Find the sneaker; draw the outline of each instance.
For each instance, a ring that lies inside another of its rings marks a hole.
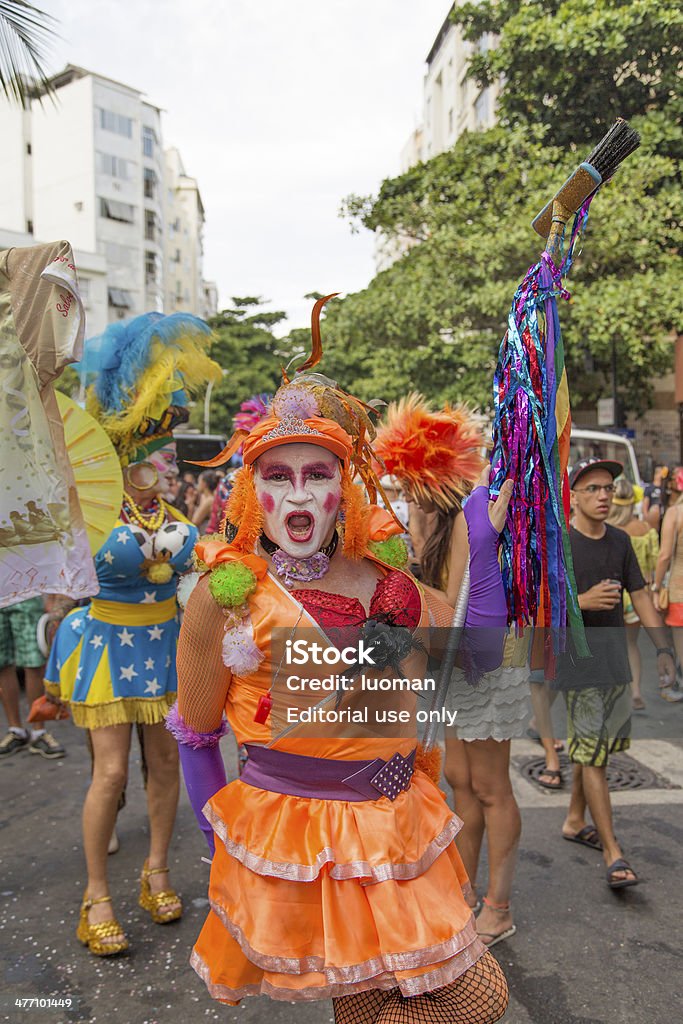
[[[660,695],[665,701],[673,703],[683,701],[683,692],[671,686],[669,687],[664,687],[660,688]]]
[[[64,757],[66,753],[65,749],[49,732],[44,733],[29,743],[28,749],[30,753],[40,754],[44,758],[52,759]]]
[[[28,736],[22,737],[10,730],[9,730],[0,742],[0,758],[4,757],[8,757],[27,747],[29,741]]]

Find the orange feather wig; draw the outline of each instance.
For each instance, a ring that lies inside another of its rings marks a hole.
[[[375,455],[383,462],[385,471],[398,479],[405,490],[416,499],[423,498],[445,511],[460,506],[462,497],[470,491],[484,467],[482,452],[487,444],[483,432],[483,418],[464,405],[446,406],[443,410],[433,411],[422,395],[413,393],[397,402],[389,405],[383,425],[378,428],[377,437],[373,446]]]

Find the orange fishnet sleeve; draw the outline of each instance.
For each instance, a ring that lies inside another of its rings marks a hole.
[[[222,661],[222,645],[225,621],[222,611],[211,596],[208,587],[208,574],[200,579],[187,604],[180,632],[177,653],[178,693],[178,708],[187,726],[199,733],[212,732],[220,727],[232,673]]]
[[[448,602],[443,594],[431,587],[423,586],[424,595],[430,617],[430,623],[437,628],[443,628],[450,627],[453,620],[454,610]]]

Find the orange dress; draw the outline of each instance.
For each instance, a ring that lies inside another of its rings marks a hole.
[[[190,958],[214,998],[228,1002],[259,994],[290,1001],[338,997],[369,989],[399,988],[407,997],[448,985],[485,953],[464,895],[470,884],[453,840],[462,825],[432,781],[417,768],[409,788],[392,801],[386,797],[358,802],[283,795],[235,780],[213,796],[204,810],[217,838],[209,885],[210,912]],[[265,656],[259,670],[246,678],[232,676],[219,658],[224,619],[202,578],[188,603],[179,646],[179,710],[190,727],[208,733],[220,725],[222,706],[238,743],[269,745],[279,730],[278,705],[282,692],[275,683],[272,721],[262,725],[253,721],[259,697],[268,691],[281,663],[271,637],[327,639],[317,624],[276,579],[267,575],[249,601],[255,641]],[[383,732],[367,727],[296,730],[274,740],[272,749],[317,758],[356,760],[409,754],[416,746],[414,714],[408,726]],[[426,631],[436,615],[440,626],[451,619],[449,607],[428,606],[421,595],[420,629]],[[426,655],[414,651],[401,667],[407,678],[424,674]],[[404,691],[380,698],[395,707],[414,710],[418,694]]]

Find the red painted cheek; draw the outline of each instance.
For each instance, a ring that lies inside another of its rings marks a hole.
[[[264,494],[258,495],[259,501],[265,511],[269,513],[273,512],[275,507],[275,503],[274,499],[272,495],[267,493],[262,493]]]
[[[340,501],[341,495],[339,491],[335,493],[331,492],[326,495],[323,505],[324,510],[329,513],[336,511]]]

